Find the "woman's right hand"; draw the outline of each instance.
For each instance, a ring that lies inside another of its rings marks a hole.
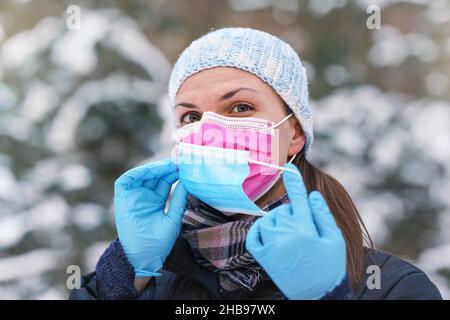
[[[131,169],[119,177],[115,182],[114,195],[114,207],[116,226],[120,242],[129,261],[135,269],[136,278],[162,275],[158,271],[162,268],[164,261],[169,254],[181,230],[182,217],[186,206],[187,198],[187,192],[179,182],[175,189],[167,213],[165,211],[166,202],[170,192],[172,184],[179,179],[177,166],[168,159],[162,161],[154,162]]]

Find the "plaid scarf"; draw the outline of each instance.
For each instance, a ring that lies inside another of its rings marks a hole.
[[[182,235],[188,242],[195,258],[199,264],[218,275],[219,284],[225,295],[238,291],[243,292],[253,291],[257,284],[263,279],[269,278],[262,268],[245,248],[245,241],[247,232],[251,225],[258,217],[249,215],[242,219],[238,220],[234,220],[197,199],[193,195],[188,195],[188,203],[182,221]],[[283,197],[265,206],[262,210],[267,211],[283,203],[289,202],[286,193]]]

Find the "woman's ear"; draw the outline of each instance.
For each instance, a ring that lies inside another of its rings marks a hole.
[[[301,151],[305,144],[306,140],[301,126],[297,118],[292,118],[290,119],[291,129],[291,141],[288,150],[288,154],[289,158],[297,154]]]

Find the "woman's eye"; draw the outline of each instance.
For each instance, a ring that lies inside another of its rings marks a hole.
[[[181,119],[181,123],[183,124],[187,124],[198,121],[201,119],[201,116],[195,113],[188,113],[184,115],[183,115]]]
[[[251,111],[253,109],[250,105],[244,104],[238,104],[233,107],[232,112],[244,112]]]

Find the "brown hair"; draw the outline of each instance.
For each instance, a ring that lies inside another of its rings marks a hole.
[[[364,244],[372,250],[374,247],[373,242],[353,202],[343,186],[337,180],[314,166],[305,158],[304,147],[293,162],[300,170],[308,193],[317,190],[323,195],[335,219],[338,226],[341,230],[346,243],[347,255],[347,270],[352,286],[356,287],[362,279],[364,264]]]

